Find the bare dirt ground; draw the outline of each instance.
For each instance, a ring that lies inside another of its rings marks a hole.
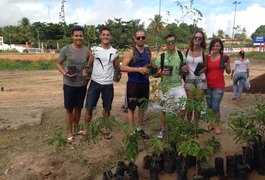
[[[65,112],[63,107],[62,78],[60,74],[57,70],[50,71],[0,71],[0,87],[4,87],[0,93],[0,179],[101,179],[102,172],[115,167],[117,160],[124,159],[124,151],[122,147],[122,140],[123,132],[117,128],[113,131],[113,139],[107,140],[100,138],[96,139],[96,143],[80,141],[80,137],[76,136],[73,144],[66,146],[62,151],[56,151],[55,147],[48,145],[48,141],[54,137],[54,131],[60,129],[65,130],[65,126],[64,122]],[[240,150],[242,146],[235,144],[226,124],[226,120],[230,112],[240,109],[251,107],[255,102],[255,95],[248,93],[244,94],[241,102],[232,102],[232,92],[226,92],[222,104],[222,115],[224,122],[223,126],[224,130],[221,135],[216,136],[222,144],[222,151],[217,156],[231,155]],[[120,83],[115,83],[115,95],[112,113],[119,122],[127,122],[127,115],[121,109],[124,99],[125,86],[127,78],[125,73]],[[158,115],[159,111],[147,111],[145,123],[146,129],[149,133],[157,134],[159,129],[158,120]],[[264,66],[265,62],[251,61],[251,72],[250,79],[254,79],[264,73]],[[140,179],[148,179],[148,175],[147,171],[141,168],[141,161],[145,153],[143,150],[136,162],[139,168]],[[260,176],[255,172],[250,174],[249,179],[254,180],[265,179],[265,177]],[[176,179],[176,174],[169,175],[161,174],[160,179]],[[101,104],[99,101],[98,108],[95,112],[95,116],[100,116],[101,112]],[[229,76],[226,76],[226,82],[227,86],[231,85],[231,80]],[[264,93],[256,95],[265,97]],[[210,132],[207,136],[216,134]],[[80,118],[82,123],[83,117]]]

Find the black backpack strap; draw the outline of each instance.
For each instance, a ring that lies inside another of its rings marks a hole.
[[[149,48],[144,48],[146,51],[148,55],[148,63],[151,63],[151,52]]]
[[[179,57],[181,61],[182,64],[183,61],[183,55],[181,51],[177,50]]]
[[[188,54],[190,49],[187,49],[186,53],[185,54],[186,58]]]
[[[163,71],[164,65],[165,53],[161,53],[160,56],[160,65],[161,71]]]
[[[182,72],[183,60],[184,62],[183,57],[183,55],[181,51],[177,50],[180,60],[179,73],[180,77],[181,75],[183,79],[185,82],[186,76],[183,75]],[[188,52],[188,51],[187,49],[186,56]]]

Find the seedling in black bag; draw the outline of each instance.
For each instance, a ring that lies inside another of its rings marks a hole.
[[[220,60],[219,68],[225,68],[225,63],[227,63],[229,59],[229,57],[228,56],[224,56],[222,57],[221,58],[221,62]]]

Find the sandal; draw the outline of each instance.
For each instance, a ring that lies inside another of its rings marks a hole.
[[[215,133],[217,134],[221,134],[222,132],[221,128],[219,127],[217,128],[215,128]]]
[[[108,140],[112,139],[112,136],[110,132],[104,132],[103,135],[104,133],[104,138]]]
[[[71,136],[67,138],[67,142],[70,144],[74,141],[74,137],[72,136]]]
[[[81,137],[80,139],[84,141],[88,140],[87,139],[87,133],[84,131],[79,131],[78,134],[82,136]]]

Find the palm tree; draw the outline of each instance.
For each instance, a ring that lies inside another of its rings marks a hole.
[[[152,22],[148,25],[148,28],[151,32],[155,34],[156,38],[155,46],[157,47],[158,39],[160,37],[161,33],[162,29],[163,30],[165,22],[162,21],[162,16],[158,14],[156,15],[155,15],[154,19],[150,19],[152,18],[148,19]]]
[[[20,29],[20,33],[19,35],[21,39],[21,43],[25,44],[25,43],[30,41],[30,20],[28,18],[24,17],[18,22],[18,24]]]

